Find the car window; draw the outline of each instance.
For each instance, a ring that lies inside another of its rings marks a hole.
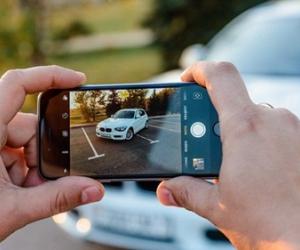
[[[300,75],[300,17],[284,18],[273,20],[258,21],[253,18],[243,18],[234,23],[226,28],[213,40],[209,46],[208,60],[225,60],[234,63],[242,73],[281,75]]]
[[[130,119],[134,118],[135,113],[134,111],[126,110],[120,110],[115,114],[114,118],[121,118]]]
[[[145,114],[145,112],[143,110],[139,110],[139,112],[140,116],[144,116]]]
[[[136,111],[136,118],[140,118],[141,117],[140,112],[141,111]]]

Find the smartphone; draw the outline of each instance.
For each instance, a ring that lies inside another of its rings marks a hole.
[[[195,83],[184,83],[147,83],[87,85],[74,89],[62,90],[52,89],[43,93],[39,96],[38,108],[39,112],[39,167],[41,175],[47,179],[54,179],[65,176],[73,175],[90,177],[108,181],[133,180],[153,180],[169,178],[182,175],[186,175],[209,178],[218,176],[222,157],[220,135],[220,128],[217,113],[211,102],[206,89]]]

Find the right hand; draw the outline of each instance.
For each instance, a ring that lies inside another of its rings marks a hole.
[[[185,177],[178,177],[161,183],[156,192],[162,204],[183,207],[206,218],[216,225],[230,240],[238,249],[300,249],[300,243],[299,237],[300,221],[300,123],[298,118],[286,109],[271,109],[261,105],[254,104],[250,99],[242,79],[234,66],[228,63],[199,62],[185,71],[182,76],[182,81],[195,81],[206,87],[213,103],[219,114],[223,155],[221,170],[218,183],[213,185],[199,178]]]

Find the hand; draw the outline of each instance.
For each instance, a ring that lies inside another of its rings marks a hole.
[[[1,202],[0,211],[0,242],[4,239],[11,233],[29,223],[70,209],[79,205],[97,201],[103,197],[104,189],[102,185],[95,180],[81,177],[65,177],[56,181],[44,182],[40,177],[37,170],[37,163],[36,140],[37,116],[30,114],[18,113],[23,104],[26,94],[30,94],[46,90],[50,88],[69,88],[76,87],[85,80],[85,75],[81,73],[55,66],[45,66],[19,70],[8,71],[0,80],[0,198]]]
[[[300,124],[298,118],[288,110],[282,109],[272,109],[259,105],[255,105],[250,99],[244,84],[238,72],[232,64],[223,62],[219,63],[199,62],[185,71],[182,76],[182,81],[195,81],[206,87],[211,99],[219,114],[223,155],[221,170],[218,182],[214,185],[198,178],[184,177],[175,178],[161,183],[157,191],[157,196],[163,204],[184,207],[211,221],[229,238],[233,245],[239,249],[299,249],[300,245],[299,239],[300,221],[299,209],[300,205]]]

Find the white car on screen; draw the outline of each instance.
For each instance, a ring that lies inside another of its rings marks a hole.
[[[99,123],[96,128],[96,133],[97,137],[115,140],[131,140],[134,136],[137,133],[143,129],[148,127],[148,115],[144,109],[133,108],[131,109],[122,109],[118,111],[111,117],[104,120]]]

